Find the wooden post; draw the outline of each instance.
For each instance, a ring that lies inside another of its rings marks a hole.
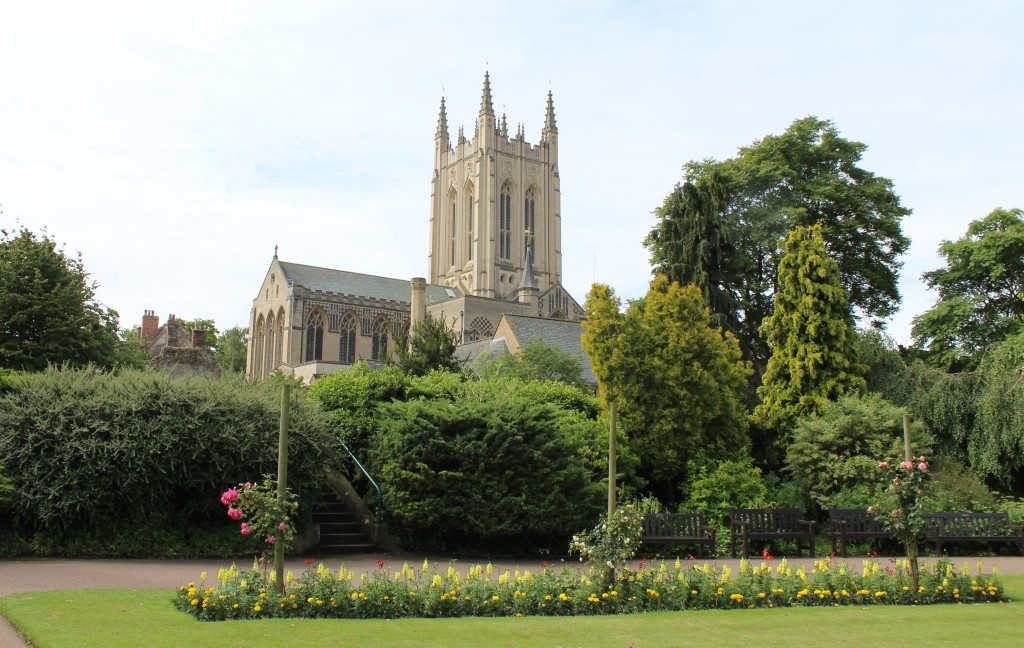
[[[288,440],[288,432],[290,413],[290,383],[286,381],[282,387],[282,394],[279,436],[277,485],[278,491],[277,497],[279,502],[286,498],[287,486]],[[285,590],[284,578],[285,542],[276,542],[274,559],[275,583],[275,589],[279,595],[283,595]]]
[[[904,440],[904,457],[905,461],[912,461],[911,442],[910,422],[909,415],[905,414],[903,416]]]
[[[914,597],[916,598],[918,594],[919,580],[919,563],[918,559],[919,553],[918,539],[916,537],[908,540],[906,548],[911,570],[911,579]],[[903,414],[904,441],[904,459],[908,462],[913,462],[913,457],[911,447],[911,441],[910,422],[909,415]]]
[[[616,475],[617,469],[616,465],[617,461],[616,434],[616,411],[614,398],[609,398],[609,466],[608,489],[608,514],[609,518],[614,512],[616,507]]]

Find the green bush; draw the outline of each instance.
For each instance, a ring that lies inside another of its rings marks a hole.
[[[721,462],[692,461],[687,472],[692,476],[685,490],[688,494],[687,498],[680,508],[681,511],[704,511],[707,524],[726,529],[729,523],[729,509],[733,507],[740,508],[756,508],[772,506],[760,469],[754,466],[751,457],[746,456]]]
[[[162,373],[129,371],[114,375],[88,371],[53,370],[26,376],[0,398],[0,460],[16,489],[8,508],[14,531],[25,537],[41,536],[47,543],[61,543],[72,551],[71,538],[88,547],[91,540],[115,537],[126,524],[139,536],[140,545],[165,548],[169,553],[179,540],[169,537],[148,544],[143,537],[152,530],[160,537],[177,531],[183,538],[199,527],[232,526],[219,503],[220,492],[230,485],[276,472],[280,393],[273,385],[233,379],[173,379]],[[323,470],[337,461],[338,446],[302,393],[296,391],[292,405],[289,451],[289,482],[293,490],[309,498],[322,481]]]

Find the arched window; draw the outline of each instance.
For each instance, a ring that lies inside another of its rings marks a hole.
[[[323,352],[324,316],[322,311],[318,309],[313,311],[307,316],[306,327],[306,347],[305,362],[322,360]]]
[[[382,318],[378,320],[374,327],[372,337],[372,360],[382,361],[387,358],[388,350],[388,337],[390,328],[387,320]]]
[[[284,321],[285,315],[283,309],[278,312],[277,323],[276,348],[274,354],[275,358],[274,363],[275,368],[279,366],[283,363],[282,351],[283,347],[284,325]]]
[[[254,378],[260,378],[264,377],[264,364],[263,360],[265,331],[265,323],[262,314],[257,321],[255,335],[253,339],[255,347],[253,355],[254,368],[253,375]]]
[[[530,237],[534,237],[534,242],[536,237],[535,224],[535,193],[532,187],[525,193],[524,204],[524,252],[529,254],[529,262],[534,262],[533,248],[529,245],[530,241]]]
[[[512,191],[509,183],[505,183],[502,187],[499,199],[499,260],[511,260],[511,238],[512,222],[511,215],[511,195]]]
[[[268,317],[266,335],[267,337],[265,351],[265,371],[268,375],[273,372],[277,365],[275,363],[274,352],[276,345],[276,328],[274,314],[270,313]]]
[[[473,194],[469,192],[467,200],[467,225],[466,230],[467,252],[467,261],[473,261]]]
[[[453,193],[451,204],[450,236],[450,245],[451,265],[456,266],[456,201]]]
[[[340,327],[340,345],[339,360],[341,364],[353,364],[355,360],[356,330],[357,325],[355,317],[350,313],[345,316]]]

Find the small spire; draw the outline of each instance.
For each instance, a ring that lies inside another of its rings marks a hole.
[[[437,132],[436,137],[442,138],[446,143],[449,139],[448,125],[447,123],[445,99],[443,95],[442,95],[439,114]]]
[[[458,136],[458,143],[461,144],[465,142],[464,130],[462,126],[459,127]]]
[[[544,130],[547,131],[557,132],[557,129],[553,104],[553,99],[551,90],[549,90],[547,101],[546,116]]]
[[[492,104],[489,76],[489,72],[485,71],[485,75],[482,100],[481,105],[481,115],[494,115],[493,102]]]
[[[503,113],[501,120],[500,131],[500,136],[507,138],[508,134],[507,127],[506,115]]]
[[[278,245],[275,244],[274,248],[274,252],[273,259],[276,260],[278,259]]]
[[[525,233],[526,241],[526,252],[525,267],[518,290],[529,289],[539,289],[534,275],[532,262],[533,252],[533,234],[527,229]]]

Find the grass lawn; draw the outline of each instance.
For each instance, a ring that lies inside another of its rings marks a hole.
[[[162,590],[72,590],[19,594],[0,599],[0,610],[39,648],[81,647],[242,646],[410,646],[563,647],[774,646],[821,645],[892,646],[916,643],[932,646],[1024,646],[1024,576],[1002,576],[1002,580],[1014,602],[1005,604],[818,608],[801,608],[660,613],[593,617],[366,620],[279,620],[199,622],[171,607],[173,592]]]

